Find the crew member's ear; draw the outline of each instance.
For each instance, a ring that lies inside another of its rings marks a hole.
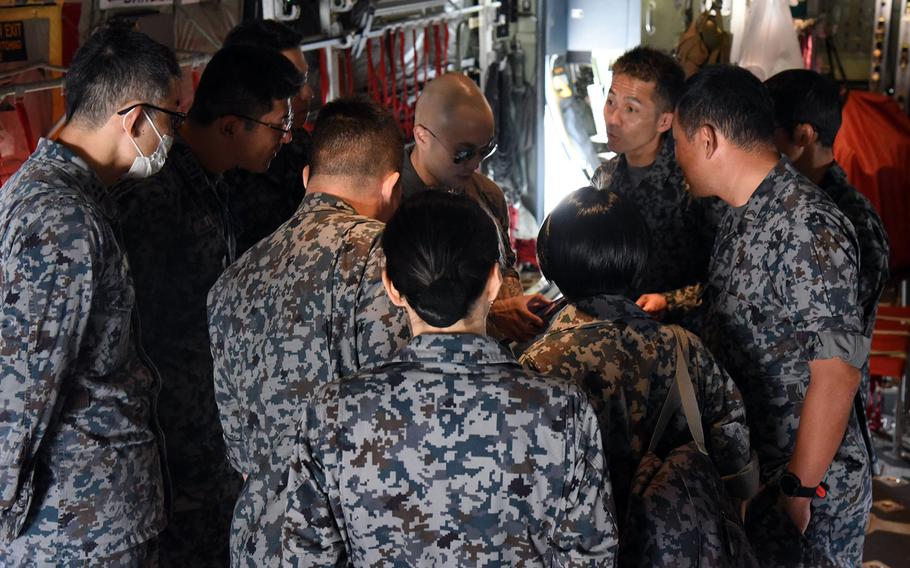
[[[484,290],[484,296],[488,304],[492,304],[498,296],[503,280],[499,263],[494,263],[490,270]]]
[[[121,128],[133,138],[137,138],[141,136],[147,123],[143,114],[143,110],[141,106],[137,106],[124,115],[114,115],[113,119],[120,123]],[[123,106],[126,108],[141,101],[133,101]]]
[[[427,143],[429,134],[424,126],[417,124],[419,125],[415,125],[413,132],[414,133],[415,143],[418,143],[422,145]]]
[[[390,300],[395,306],[403,308],[407,306],[407,303],[403,296],[399,293],[389,278],[385,269],[382,270],[382,279],[383,285]]]
[[[671,110],[671,112],[665,112],[661,113],[658,119],[657,126],[658,132],[662,134],[668,131],[672,128],[674,114]]]
[[[808,147],[814,144],[818,139],[818,133],[812,125],[805,123],[797,125],[794,129],[792,136],[793,142],[797,145],[803,147]]]
[[[308,165],[303,168],[302,173],[302,179],[304,187],[305,188],[307,187],[310,175],[310,166]]]
[[[700,127],[697,134],[697,149],[702,152],[705,159],[711,159],[718,150],[719,140],[719,133],[712,125],[706,124]]]

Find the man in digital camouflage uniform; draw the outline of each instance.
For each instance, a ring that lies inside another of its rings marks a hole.
[[[383,257],[378,237],[397,202],[402,138],[393,119],[370,103],[341,100],[324,107],[315,125],[312,163],[305,172],[308,192],[294,216],[269,238],[258,243],[220,278],[209,294],[209,324],[215,367],[215,392],[230,463],[247,478],[234,514],[231,535],[232,565],[275,566],[280,560],[280,530],[284,512],[283,491],[296,428],[306,401],[324,383],[355,372],[368,363],[384,360],[407,341],[407,318],[391,305],[382,288],[381,275]]]
[[[786,70],[765,81],[775,105],[775,142],[779,151],[788,157],[797,169],[826,193],[851,222],[857,234],[860,255],[859,278],[859,301],[863,311],[864,335],[871,340],[879,299],[889,277],[889,243],[882,221],[871,202],[849,183],[845,172],[834,159],[833,144],[841,123],[841,102],[837,83],[813,71],[803,70]],[[863,368],[860,392],[866,401],[869,395],[869,370],[867,361]]]
[[[146,177],[164,162],[177,106],[179,68],[173,52],[140,33],[111,27],[95,32],[77,52],[65,78],[67,122],[56,141],[41,139],[34,153],[0,191],[0,311],[0,566],[156,566],[157,536],[165,524],[165,470],[161,434],[155,416],[159,379],[139,346],[134,309],[134,289],[108,187],[125,175]]]
[[[544,329],[545,321],[537,314],[550,303],[541,295],[525,295],[515,266],[516,256],[510,244],[509,215],[503,190],[495,183],[477,170],[481,162],[495,151],[495,128],[492,110],[484,95],[471,79],[461,73],[448,73],[428,83],[417,102],[415,113],[414,145],[405,150],[401,180],[402,194],[405,199],[419,192],[434,189],[467,195],[483,206],[498,223],[504,254],[504,283],[490,313],[490,334],[498,338],[518,342],[528,341]]]
[[[168,457],[174,492],[174,509],[159,543],[162,566],[225,566],[228,561],[228,538],[231,513],[243,482],[227,461],[214,395],[212,361],[207,327],[206,300],[208,291],[225,268],[236,259],[235,239],[222,173],[236,167],[263,172],[281,145],[289,140],[290,112],[288,98],[298,93],[300,77],[295,67],[276,51],[248,46],[223,48],[208,63],[195,94],[193,105],[162,171],[143,181],[125,183],[114,191],[121,210],[125,244],[134,272],[144,343],[163,380],[158,413],[166,436]]]
[[[674,127],[677,159],[696,195],[716,195],[731,206],[719,228],[712,255],[706,299],[705,341],[738,384],[745,400],[753,444],[758,453],[764,488],[749,506],[746,529],[756,552],[764,566],[856,566],[861,562],[865,528],[871,503],[870,459],[854,407],[862,367],[868,355],[869,339],[864,335],[862,310],[857,298],[859,255],[853,225],[829,198],[776,152],[773,141],[774,120],[772,99],[758,79],[743,69],[721,65],[701,71],[688,80],[686,92],[678,103]]]
[[[708,261],[717,225],[723,215],[724,204],[716,198],[696,199],[687,191],[687,184],[675,160],[673,138],[670,133],[675,105],[682,92],[685,77],[682,68],[669,56],[649,47],[637,47],[622,55],[613,65],[613,77],[603,111],[607,129],[609,149],[618,155],[598,168],[592,179],[593,187],[614,191],[637,205],[650,233],[650,256],[640,281],[642,294],[635,303],[652,315],[665,315],[691,327],[695,324],[691,310],[698,303],[702,285],[706,281]]]
[[[237,225],[237,251],[238,257],[260,240],[268,236],[292,216],[305,194],[302,178],[302,171],[309,161],[311,139],[309,133],[304,129],[314,92],[307,83],[309,66],[299,47],[303,35],[280,22],[273,20],[246,20],[231,30],[224,42],[225,47],[235,45],[253,45],[278,51],[292,62],[303,78],[302,87],[292,98],[293,120],[291,141],[283,145],[265,172],[255,172],[237,168],[226,172],[225,181],[228,187],[228,203]]]

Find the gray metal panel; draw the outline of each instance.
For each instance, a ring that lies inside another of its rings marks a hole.
[[[623,51],[640,43],[641,7],[641,0],[568,0],[568,51],[616,50]]]

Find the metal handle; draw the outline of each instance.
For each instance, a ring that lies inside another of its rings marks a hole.
[[[645,29],[646,33],[650,36],[654,36],[656,29],[653,23],[653,18],[654,12],[656,8],[656,2],[652,0],[648,3],[648,7],[645,16]]]

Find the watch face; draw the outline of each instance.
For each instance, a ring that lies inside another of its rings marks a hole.
[[[796,476],[788,472],[781,477],[779,484],[780,484],[780,488],[783,494],[790,497],[795,496],[796,492],[799,488],[800,482]]]

